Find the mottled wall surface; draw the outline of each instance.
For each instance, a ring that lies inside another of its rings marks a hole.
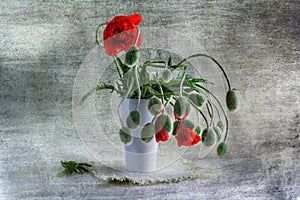
[[[0,199],[30,199],[62,197],[68,199],[92,199],[127,196],[131,198],[174,199],[265,199],[300,199],[300,64],[300,1],[265,0],[257,1],[246,0],[198,1],[194,0],[184,1],[90,1],[79,0],[69,1],[46,0],[42,1],[16,1],[2,0],[0,4],[0,164]],[[135,187],[98,186],[95,179],[88,176],[74,177],[56,182],[51,181],[51,177],[58,169],[58,161],[71,159],[84,161],[92,159],[81,144],[73,124],[71,99],[73,85],[77,71],[87,54],[95,47],[94,30],[98,23],[110,19],[115,15],[137,13],[142,14],[144,20],[141,25],[147,27],[161,27],[182,33],[194,39],[225,65],[231,79],[238,91],[240,99],[240,108],[238,112],[230,113],[231,133],[229,137],[230,152],[224,159],[216,161],[215,165],[222,171],[222,175],[210,180],[187,181],[175,184]]]

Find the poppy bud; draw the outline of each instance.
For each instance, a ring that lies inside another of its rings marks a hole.
[[[157,125],[158,128],[157,129],[161,128],[168,132],[169,134],[172,130],[172,124],[171,120],[169,116],[165,114],[161,114],[157,119],[155,122],[156,126]],[[157,132],[159,131],[161,130],[157,130]],[[159,124],[161,127],[158,126]]]
[[[172,72],[168,69],[164,69],[162,72],[162,78],[164,82],[169,82],[172,78]]]
[[[223,132],[225,127],[225,126],[223,122],[224,121],[219,121],[218,120],[217,125]]]
[[[178,131],[179,123],[179,121],[175,121],[173,124],[173,130],[172,135],[176,136]]]
[[[139,51],[137,47],[135,46],[131,46],[128,50],[128,51],[125,56],[125,63],[130,66],[132,66],[136,64],[138,60],[139,55]]]
[[[185,127],[192,129],[194,129],[194,123],[190,120],[183,120],[182,122]]]
[[[138,111],[136,110],[133,111],[132,110],[127,118],[126,123],[128,127],[128,128],[132,129],[136,129],[139,124],[140,124],[140,115]]]
[[[218,126],[214,126],[213,128],[217,136],[217,140],[218,142],[221,138],[221,130]]]
[[[204,129],[204,130],[202,134],[202,141],[205,146],[210,146],[214,144],[215,140],[215,133],[213,129],[211,128],[208,128]]]
[[[201,126],[197,126],[195,130],[195,131],[199,136],[201,132]]]
[[[189,103],[187,98],[185,97],[178,97],[176,101],[174,107],[174,112],[177,118],[180,119],[186,118],[189,115],[190,111],[190,103]]]
[[[141,137],[142,141],[144,141],[146,143],[150,142],[153,138],[153,137],[155,134],[155,128],[153,124],[149,123],[147,124],[146,124],[143,128],[141,132]]]
[[[226,97],[226,101],[227,107],[229,111],[232,111],[236,109],[238,105],[238,99],[236,94],[234,90],[229,90],[227,93]]]
[[[132,138],[131,132],[129,128],[125,127],[122,127],[122,129],[120,129],[119,134],[121,141],[125,144],[127,144],[131,142]]]
[[[217,153],[220,158],[222,158],[228,151],[228,145],[223,142],[219,144],[217,148]]]
[[[206,98],[201,94],[197,93],[193,93],[189,95],[189,98],[196,106],[201,107],[206,102]]]
[[[148,109],[153,115],[157,115],[163,111],[163,107],[164,109],[162,102],[161,104],[161,100],[156,97],[153,97],[149,100],[148,105]]]

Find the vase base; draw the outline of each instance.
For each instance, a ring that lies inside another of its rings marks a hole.
[[[157,151],[148,153],[135,153],[126,151],[125,155],[126,157],[126,167],[127,171],[134,172],[152,172],[156,170],[156,163],[157,155]]]

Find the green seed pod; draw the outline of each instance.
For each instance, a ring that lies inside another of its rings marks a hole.
[[[236,94],[234,90],[229,90],[227,93],[226,98],[226,102],[228,110],[231,111],[235,110],[238,106],[238,99]]]
[[[180,122],[179,121],[175,121],[173,124],[173,130],[172,135],[176,136],[178,131],[178,127]]]
[[[197,126],[195,130],[198,135],[200,135],[202,128],[201,130],[201,126]]]
[[[120,129],[119,134],[121,141],[125,144],[127,144],[131,142],[132,138],[131,132],[130,129],[129,129],[126,127],[122,127],[122,129]]]
[[[162,72],[162,78],[164,82],[169,82],[172,78],[172,72],[168,69],[164,69]]]
[[[219,121],[218,120],[217,125],[222,131],[223,132],[225,128],[225,126],[223,122],[224,121]]]
[[[210,146],[214,144],[215,140],[215,133],[213,129],[211,128],[208,128],[204,129],[204,130],[202,134],[202,141],[205,146]]]
[[[190,111],[190,104],[187,98],[185,97],[178,97],[176,101],[174,107],[174,111],[177,116],[177,117],[182,118],[186,115],[188,115]]]
[[[183,120],[182,122],[185,127],[192,129],[194,129],[194,123],[190,120]]]
[[[213,128],[217,136],[217,140],[218,142],[221,138],[221,130],[218,126],[214,126]]]
[[[162,114],[157,118],[156,123],[160,123],[161,124],[163,129],[169,133],[172,131],[172,124],[171,120],[169,116],[165,114]]]
[[[142,141],[144,141],[146,143],[150,142],[153,138],[153,137],[155,134],[155,128],[153,124],[149,123],[147,124],[146,124],[143,128],[141,132],[141,137]]]
[[[153,115],[157,115],[162,112],[163,108],[163,103],[162,105],[161,100],[156,97],[153,97],[149,100],[148,105],[148,109]]]
[[[132,66],[136,64],[138,60],[139,55],[139,51],[137,47],[135,46],[131,46],[128,50],[125,56],[125,62],[127,65]]]
[[[217,153],[220,158],[222,158],[228,151],[228,145],[225,143],[223,142],[219,144],[217,148]]]
[[[191,93],[189,96],[189,98],[196,106],[200,107],[205,104],[206,100],[206,99],[202,94],[196,93]]]
[[[138,111],[136,110],[132,111],[131,111],[126,121],[128,128],[132,129],[136,129],[137,127],[140,123],[140,115]]]

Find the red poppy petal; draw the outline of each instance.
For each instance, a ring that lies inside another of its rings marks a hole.
[[[132,21],[134,25],[136,25],[140,24],[141,20],[142,20],[142,16],[140,14],[136,13],[137,14],[133,14],[129,16],[131,21]]]

